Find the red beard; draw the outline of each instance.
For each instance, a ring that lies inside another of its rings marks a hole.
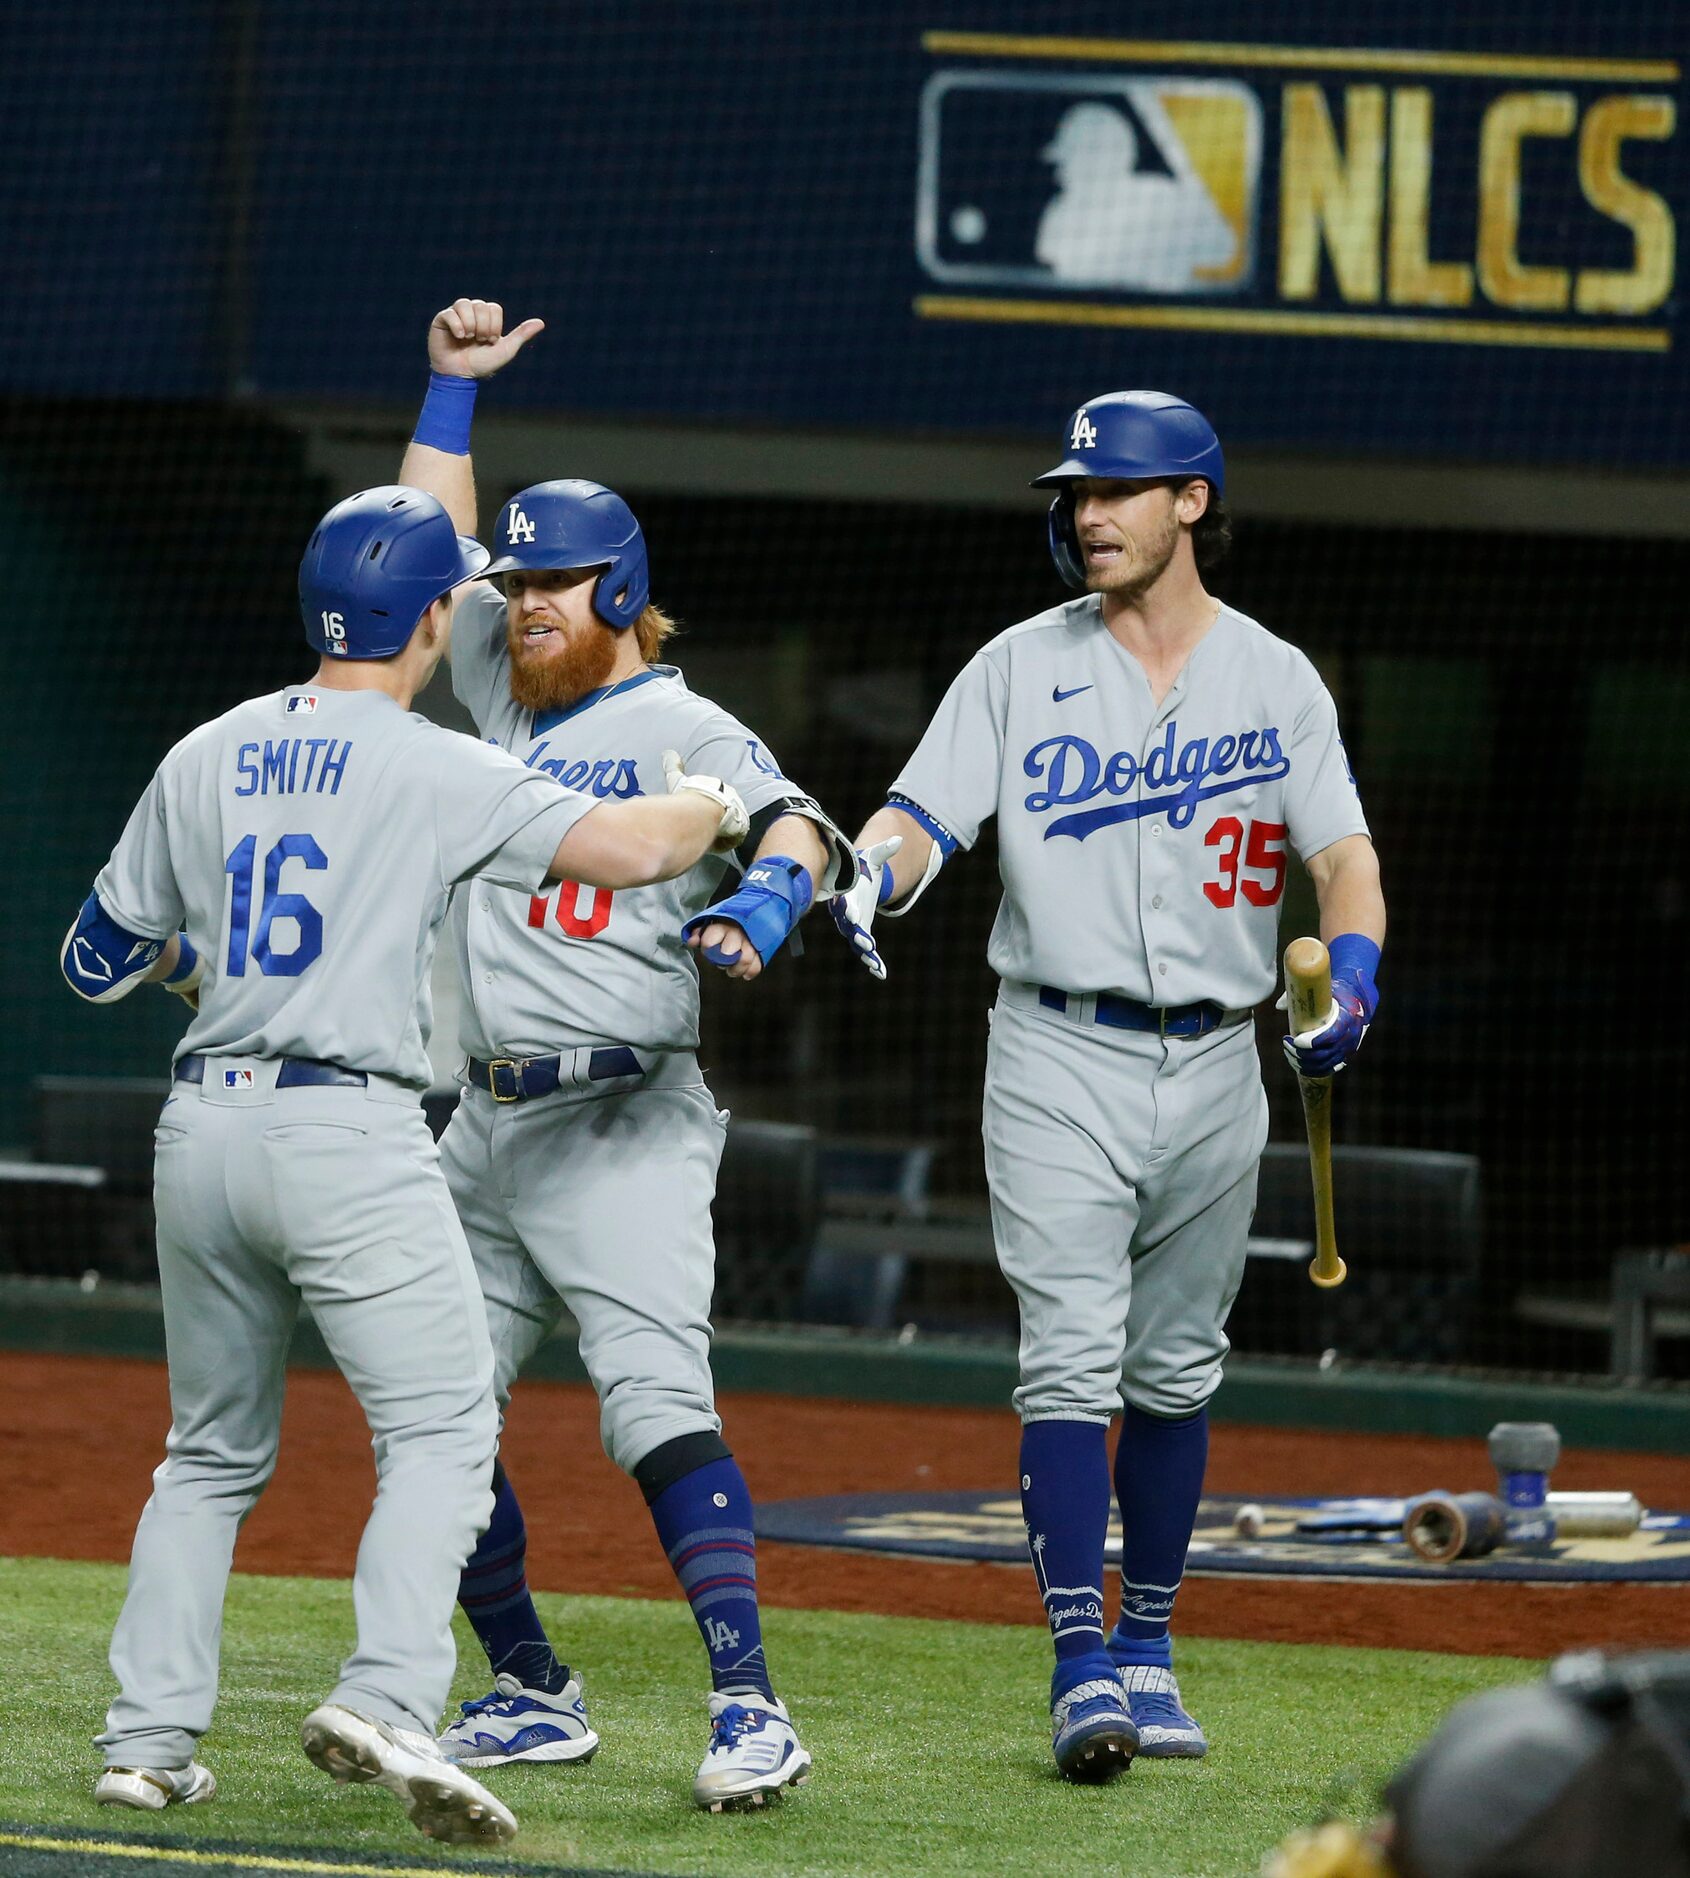
[[[528,651],[520,626],[513,622],[508,627],[511,698],[520,708],[533,711],[563,710],[606,682],[617,657],[617,632],[595,621],[584,628],[556,630],[563,643],[545,640],[543,653]]]

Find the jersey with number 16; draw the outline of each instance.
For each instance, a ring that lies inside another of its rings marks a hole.
[[[306,1057],[426,1087],[430,964],[453,884],[476,873],[528,893],[542,889],[558,844],[595,802],[492,747],[428,723],[378,691],[294,688],[248,701],[192,733],[166,755],[94,887],[104,911],[130,932],[161,940],[183,926],[206,962],[198,1009],[177,1053]]]

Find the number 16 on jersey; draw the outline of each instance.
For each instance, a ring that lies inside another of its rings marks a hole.
[[[229,939],[225,967],[226,977],[245,976],[250,958],[264,976],[291,977],[300,975],[323,953],[323,924],[321,912],[301,893],[281,891],[282,870],[292,860],[309,870],[326,870],[329,860],[310,834],[285,834],[270,848],[264,859],[262,895],[254,927],[253,906],[257,836],[249,834],[239,841],[225,861],[224,872],[231,876]],[[274,929],[278,920],[294,921],[294,944],[287,950],[278,944]]]

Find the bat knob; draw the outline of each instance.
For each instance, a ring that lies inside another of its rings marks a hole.
[[[1318,1260],[1311,1261],[1309,1273],[1312,1282],[1317,1286],[1323,1288],[1334,1288],[1343,1284],[1347,1275],[1347,1268],[1342,1258],[1336,1258],[1334,1268],[1330,1271],[1323,1271]]]

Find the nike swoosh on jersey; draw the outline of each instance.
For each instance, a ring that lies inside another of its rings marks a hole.
[[[1092,684],[1082,685],[1065,691],[1058,686],[1054,688],[1052,694],[1053,702],[1060,703],[1093,688]]]

